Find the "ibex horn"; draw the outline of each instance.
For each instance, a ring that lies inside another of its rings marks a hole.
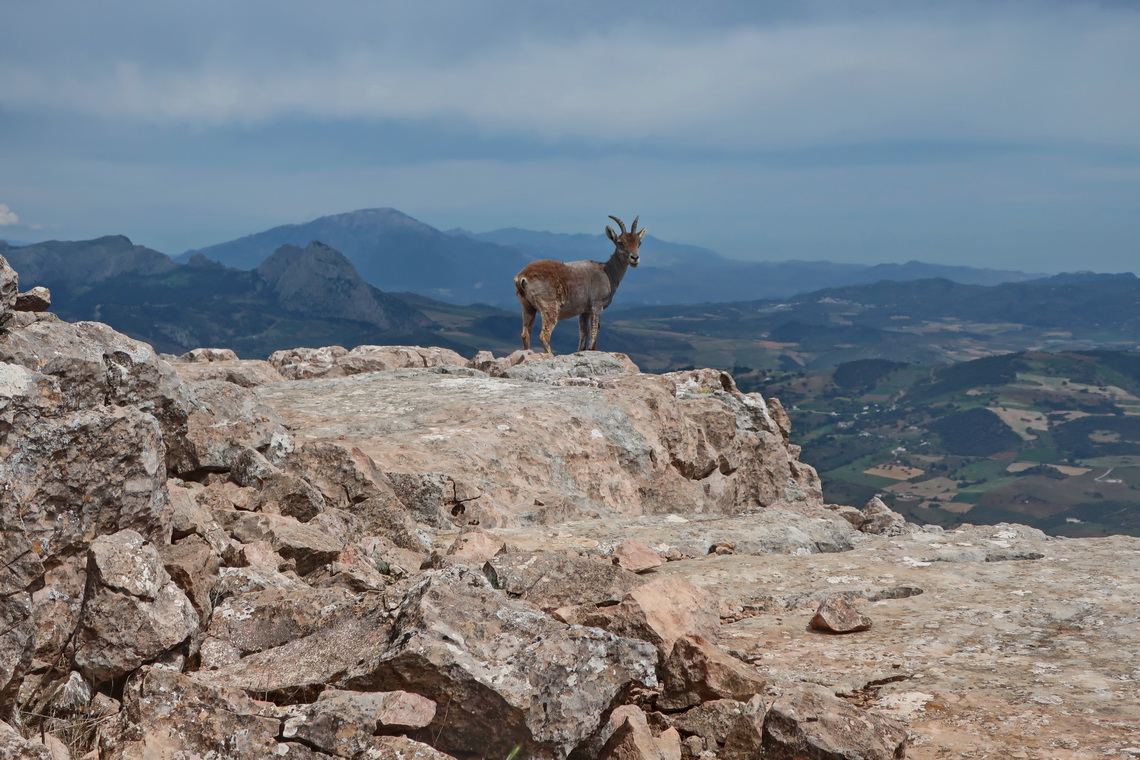
[[[639,215],[634,219],[630,229],[630,234],[636,234]]]
[[[611,215],[608,217],[612,219],[619,225],[619,227],[621,230],[622,234],[626,234],[627,231],[623,222],[615,216]]]

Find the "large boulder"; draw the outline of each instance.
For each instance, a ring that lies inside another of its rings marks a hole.
[[[373,690],[407,690],[432,698],[438,705],[437,718],[423,735],[435,737],[433,745],[449,752],[505,756],[519,744],[529,757],[563,757],[595,730],[606,711],[634,685],[656,686],[655,654],[649,645],[593,629],[560,624],[528,604],[508,599],[490,587],[483,575],[459,567],[428,575],[407,593],[395,618],[392,645],[378,661],[345,679],[347,688]]]
[[[765,719],[763,731],[763,757],[775,760],[796,760],[807,757],[823,760],[901,760],[905,757],[908,737],[904,726],[896,720],[883,715],[860,710],[819,686],[809,685],[789,690],[772,704]]]
[[[145,665],[128,681],[123,696],[123,709],[119,717],[100,728],[99,756],[105,760],[179,760],[197,757],[222,757],[240,760],[276,757],[282,724],[273,705],[256,702],[239,689],[221,684],[204,683],[182,674]]]
[[[132,528],[148,538],[162,542],[169,541],[172,514],[166,488],[161,429],[153,416],[128,406],[102,407],[50,416],[17,415],[0,433],[0,481],[7,485],[0,493],[0,508],[19,515],[23,530],[35,538],[37,555],[53,561],[85,552],[89,543],[98,536]]]
[[[641,374],[615,374],[575,379],[581,384],[552,386],[549,381],[438,374],[430,370],[405,369],[271,384],[254,389],[307,442],[332,443],[359,451],[394,483],[423,484],[427,473],[449,487],[397,489],[404,502],[415,496],[414,512],[436,525],[440,514],[463,523],[478,518],[484,527],[518,521],[558,522],[575,517],[675,512],[729,514],[782,503],[820,504],[822,495],[814,469],[798,461],[798,449],[785,441],[784,432],[761,396],[721,387],[705,388],[667,377]]]
[[[519,744],[530,757],[563,757],[594,732],[604,714],[636,685],[656,686],[656,654],[650,645],[594,629],[561,624],[527,603],[510,599],[492,588],[482,575],[465,567],[456,567],[411,579],[374,607],[287,644],[251,655],[208,674],[214,681],[273,696],[315,694],[328,685],[359,692],[408,691],[427,697],[439,706],[434,720],[417,737],[444,751],[506,757]]]
[[[189,460],[183,467],[187,473],[226,472],[232,468],[236,459],[249,448],[267,454],[281,462],[293,449],[293,441],[274,410],[263,403],[248,389],[222,380],[206,380],[184,385],[189,412],[185,438],[187,445]]]
[[[493,557],[484,564],[483,571],[494,587],[514,598],[520,598],[546,611],[551,611],[574,605],[593,605],[618,601],[644,580],[602,558],[578,557],[555,552],[512,552]]]
[[[189,404],[180,380],[170,365],[158,357],[148,344],[132,339],[103,324],[95,322],[70,323],[49,319],[33,321],[19,328],[0,331],[0,363],[19,365],[49,378],[57,386],[53,404],[59,414],[109,405],[129,408],[154,416],[159,422],[165,446],[165,462],[168,469],[176,473],[191,470],[190,455],[184,445]]]
[[[99,537],[91,543],[88,567],[88,588],[74,642],[73,659],[78,670],[93,683],[99,684],[129,673],[183,643],[197,630],[199,618],[190,601],[171,579],[157,550],[135,531],[125,530],[110,536]]]

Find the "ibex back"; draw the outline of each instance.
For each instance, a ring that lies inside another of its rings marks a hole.
[[[535,261],[525,267],[515,278],[516,292],[522,307],[522,346],[529,350],[531,333],[536,314],[542,314],[540,338],[547,354],[553,354],[550,340],[555,324],[560,320],[578,317],[580,336],[578,350],[596,350],[602,310],[608,307],[629,266],[637,267],[639,263],[639,248],[647,230],[637,230],[639,216],[635,218],[628,233],[621,219],[611,216],[622,232],[616,233],[608,224],[605,229],[606,235],[615,245],[615,250],[607,262],[587,261],[562,262],[551,260]]]

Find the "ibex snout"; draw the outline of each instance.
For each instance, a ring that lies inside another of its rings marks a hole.
[[[630,256],[630,266],[634,267],[634,268],[638,267],[639,261],[639,253],[635,251]]]

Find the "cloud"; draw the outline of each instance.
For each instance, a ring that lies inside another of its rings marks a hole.
[[[656,144],[722,150],[764,150],[820,144],[899,140],[1042,141],[1085,142],[1140,148],[1140,32],[1140,14],[1099,5],[1014,5],[1000,13],[914,14],[813,17],[778,23],[742,23],[690,30],[643,24],[607,24],[566,33],[533,27],[513,38],[496,32],[493,44],[476,44],[479,29],[472,28],[461,53],[439,51],[437,41],[412,32],[406,36],[426,42],[419,53],[387,36],[374,45],[357,41],[275,49],[263,40],[249,48],[219,42],[171,59],[143,49],[81,68],[30,64],[14,58],[0,67],[0,108],[67,108],[107,118],[208,128],[236,124],[255,125],[286,118],[451,122],[492,136],[522,136],[548,141],[568,140]],[[439,34],[452,41],[458,33],[450,27]]]
[[[0,204],[0,226],[13,225],[19,224],[19,218],[8,206],[4,204]]]

